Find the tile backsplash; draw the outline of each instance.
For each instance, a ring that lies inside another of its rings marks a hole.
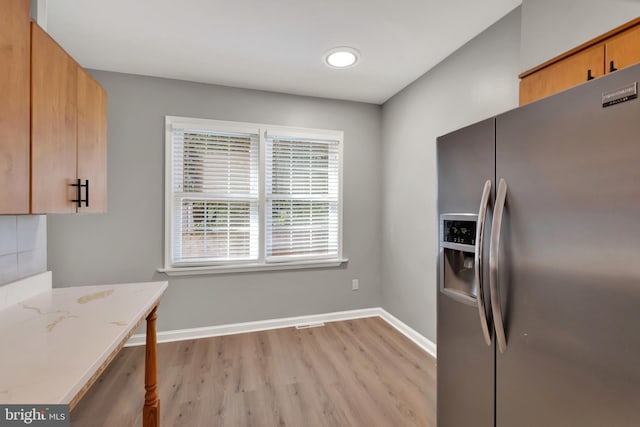
[[[0,285],[15,281],[21,278],[46,271],[47,266],[46,221],[46,215],[25,215],[23,216],[0,216]]]

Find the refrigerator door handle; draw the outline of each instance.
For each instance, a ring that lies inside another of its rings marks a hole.
[[[492,312],[498,345],[500,353],[505,353],[507,345],[502,314],[501,300],[498,281],[500,244],[500,239],[502,223],[507,191],[507,184],[505,180],[501,178],[499,182],[495,204],[491,235],[489,259],[489,266],[490,270],[489,279]]]
[[[475,281],[477,285],[477,296],[476,300],[479,313],[481,327],[484,339],[487,345],[491,347],[491,334],[489,329],[487,316],[485,308],[484,297],[483,274],[482,270],[483,262],[483,245],[484,239],[485,223],[489,200],[491,192],[491,180],[486,180],[481,198],[477,221],[477,233],[475,247],[474,265],[475,277]]]

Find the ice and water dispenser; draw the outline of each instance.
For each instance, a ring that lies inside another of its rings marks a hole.
[[[440,219],[440,290],[445,294],[461,302],[472,305],[477,305],[478,288],[475,277],[476,228],[477,222],[477,214],[441,214]]]

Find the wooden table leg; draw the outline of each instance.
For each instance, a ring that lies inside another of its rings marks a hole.
[[[159,427],[160,404],[157,392],[157,383],[158,379],[157,370],[157,342],[156,333],[157,305],[151,312],[147,318],[145,362],[145,401],[143,409],[143,427]]]

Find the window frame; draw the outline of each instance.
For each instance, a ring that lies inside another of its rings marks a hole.
[[[343,203],[344,131],[317,129],[264,124],[173,116],[165,116],[165,147],[164,184],[165,188],[164,237],[164,267],[157,270],[170,275],[181,275],[202,274],[307,268],[336,267],[349,260],[343,257]],[[188,128],[205,131],[258,134],[258,261],[222,261],[183,263],[173,263],[173,248],[175,200],[173,189],[174,169],[173,171],[173,128]],[[300,256],[277,260],[266,260],[266,196],[267,192],[266,183],[267,135],[275,135],[296,138],[338,141],[338,241],[337,256]]]

